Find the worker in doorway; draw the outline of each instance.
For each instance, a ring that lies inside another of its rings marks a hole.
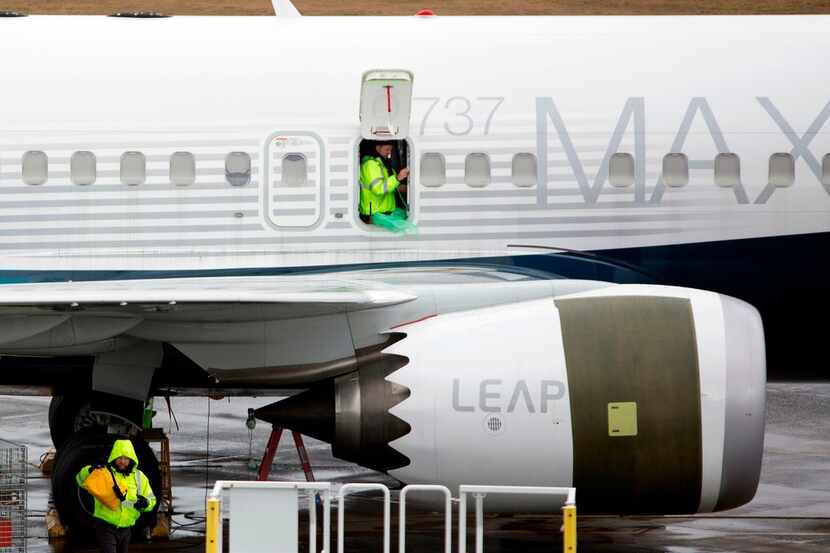
[[[360,198],[359,209],[362,220],[398,232],[407,232],[412,225],[407,222],[407,211],[397,207],[396,194],[406,194],[406,185],[400,183],[409,176],[409,169],[405,167],[396,173],[391,166],[391,159],[394,146],[394,141],[375,141],[374,146],[374,155],[365,155],[361,161],[360,180]]]
[[[138,459],[131,441],[126,439],[115,441],[106,463],[99,463],[84,467],[76,476],[77,483],[94,497],[94,528],[96,539],[103,553],[127,553],[132,529],[142,512],[151,512],[157,502],[148,479],[138,467]]]

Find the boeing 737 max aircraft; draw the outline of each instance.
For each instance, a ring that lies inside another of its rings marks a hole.
[[[0,381],[14,392],[45,390],[54,395],[52,426],[56,444],[103,440],[85,426],[128,429],[151,395],[303,391],[258,411],[260,418],[330,441],[336,454],[410,481],[577,485],[587,509],[629,513],[713,511],[741,504],[754,495],[762,450],[765,370],[764,319],[772,368],[781,376],[809,374],[821,343],[803,305],[820,312],[828,306],[823,250],[830,232],[830,100],[817,59],[830,45],[830,17],[155,18],[57,17],[0,18],[4,84],[0,89],[0,269]],[[404,198],[417,233],[397,234],[363,223],[358,213],[360,154],[375,139],[396,140],[393,165],[412,169]],[[498,457],[541,435],[553,437],[518,470],[503,473]],[[494,460],[486,467],[465,465],[472,447]],[[64,454],[67,471],[83,460]]]

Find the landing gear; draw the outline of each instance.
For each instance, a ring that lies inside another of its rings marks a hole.
[[[124,437],[105,433],[98,429],[93,428],[74,433],[63,443],[56,457],[52,479],[52,488],[55,505],[64,525],[68,526],[75,537],[89,535],[93,520],[94,499],[77,485],[76,476],[84,466],[97,462],[106,462],[115,440]],[[150,446],[141,438],[131,438],[139,461],[139,467],[146,476],[155,494],[159,496],[161,488],[161,474],[159,462]],[[155,525],[155,511],[141,515],[134,529],[134,535],[144,535],[144,529]]]

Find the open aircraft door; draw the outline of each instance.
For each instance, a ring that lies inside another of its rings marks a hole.
[[[409,130],[409,124],[411,112],[413,77],[411,72],[404,70],[371,70],[363,74],[360,104],[360,110],[361,132],[364,139],[385,140],[396,140],[408,138]]]
[[[294,228],[307,230],[315,227],[321,223],[324,210],[324,148],[322,140],[315,133],[295,132],[279,132],[271,135],[267,143],[265,154],[265,177],[263,181],[263,209],[266,221],[273,227],[281,230]]]
[[[364,72],[362,76],[359,116],[362,138],[366,141],[381,140],[397,142],[391,165],[392,170],[397,171],[404,167],[410,167],[413,155],[413,144],[409,135],[414,77],[411,71],[399,69],[375,69]],[[415,218],[417,205],[411,178],[403,181],[409,191],[403,195],[399,195],[398,207],[407,209],[410,222]],[[357,157],[359,162],[363,155],[372,154],[372,150],[364,151],[362,146]]]

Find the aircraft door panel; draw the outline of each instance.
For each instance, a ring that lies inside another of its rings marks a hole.
[[[321,223],[324,210],[323,182],[324,178],[324,148],[322,140],[313,133],[296,133],[273,133],[269,139],[266,147],[263,186],[263,208],[266,221],[272,226],[279,229],[312,229]]]
[[[365,72],[362,79],[360,110],[361,131],[364,139],[381,139],[385,140],[406,138],[409,134],[409,123],[411,112],[413,74],[405,70],[374,70]]]

